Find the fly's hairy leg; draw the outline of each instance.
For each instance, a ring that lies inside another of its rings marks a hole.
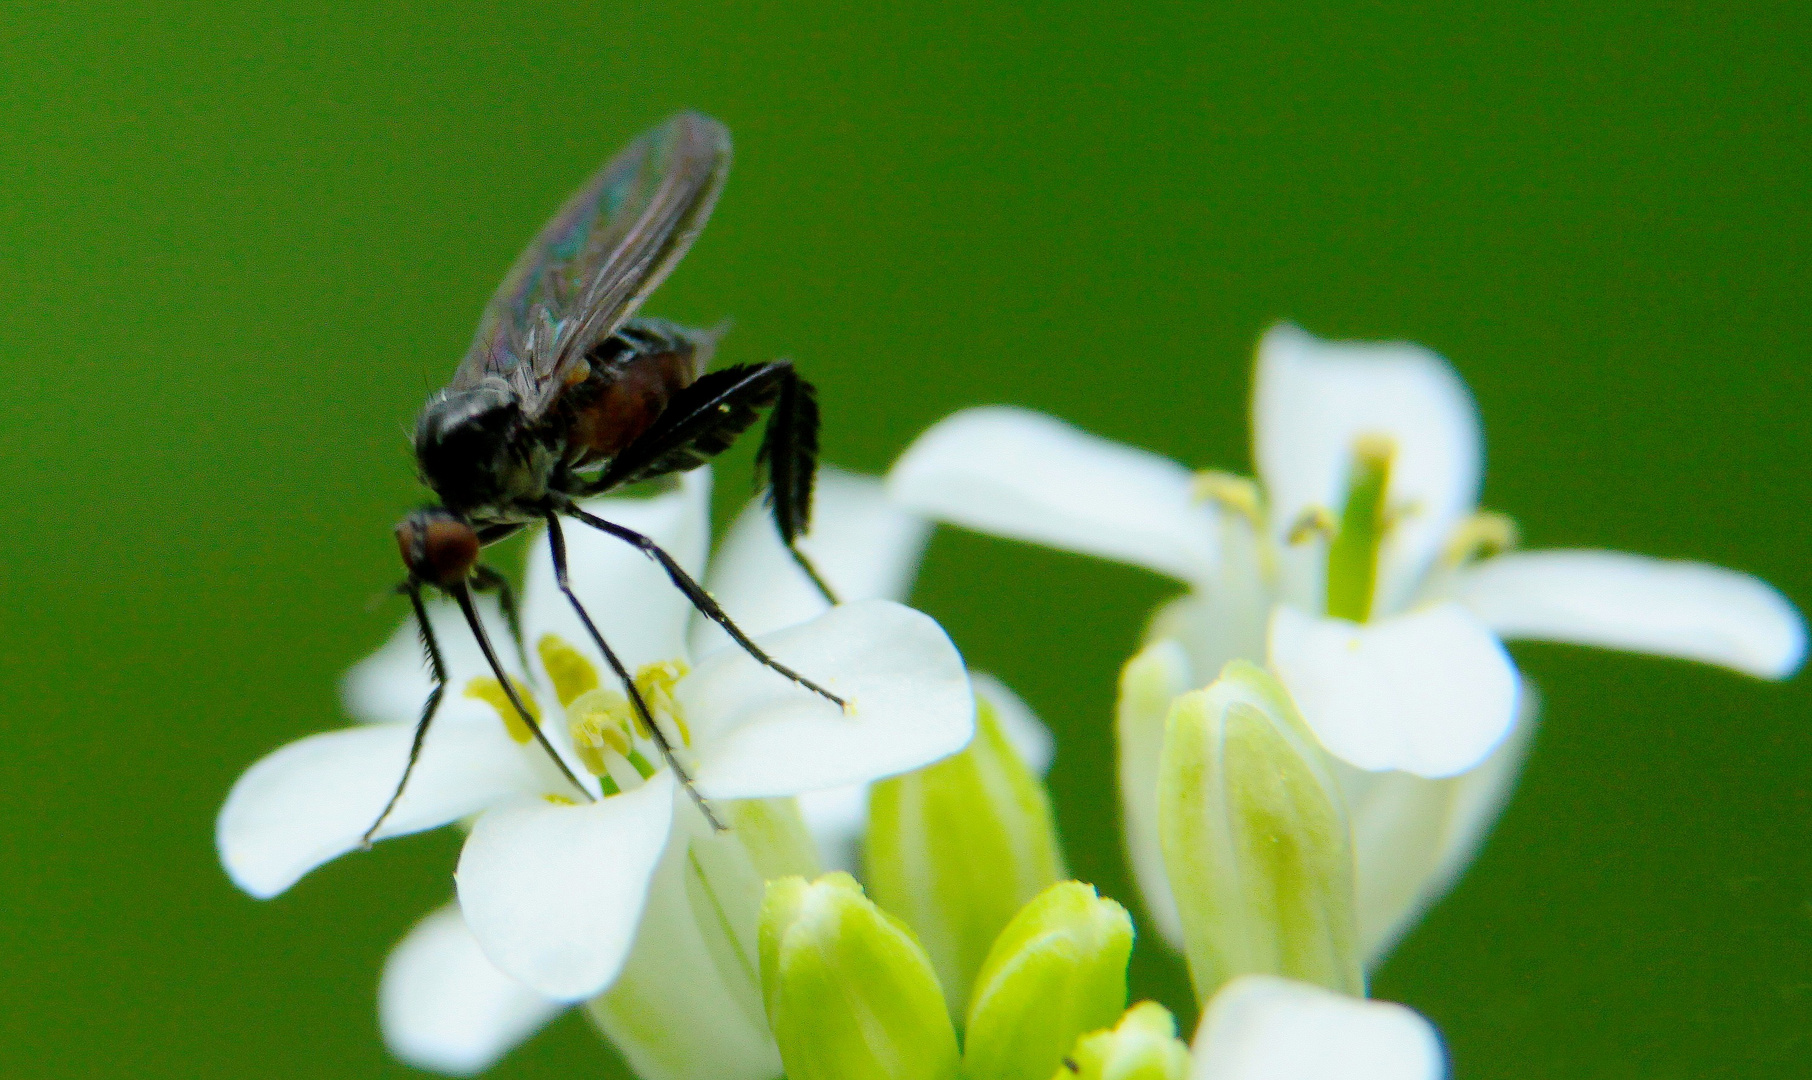
[[[361,845],[368,849],[372,840],[399,802],[420,758],[426,736],[443,696],[447,681],[445,666],[421,597],[421,585],[412,579],[397,587],[396,591],[408,595],[434,685],[426,700],[414,732],[408,759],[398,784],[379,815],[361,837]]]
[[[638,716],[650,732],[665,761],[715,831],[726,831],[727,827],[717,816],[708,802],[698,791],[689,773],[677,759],[670,741],[656,721],[630,674],[617,655],[604,639],[570,585],[566,545],[558,516],[554,511],[548,511],[546,518],[556,582],[578,616],[590,637],[618,679]]]
[[[500,572],[491,567],[476,563],[471,571],[472,587],[475,592],[495,591],[498,597],[498,603],[524,671],[530,671],[520,619],[514,591],[507,578]]]
[[[489,666],[508,699],[535,739],[556,766],[564,778],[588,801],[593,801],[591,795],[548,739],[540,724],[530,712],[520,697],[515,684],[502,667],[479,617],[469,588],[463,582],[447,590],[459,606]]]
[[[563,510],[582,522],[634,546],[660,565],[672,582],[696,609],[724,629],[742,649],[758,662],[842,708],[845,700],[774,659],[751,640],[728,616],[713,598],[664,550],[647,537],[635,531],[601,518],[569,503]]]
[[[809,531],[818,457],[819,410],[815,388],[798,374],[789,362],[777,378],[757,460],[757,481],[765,480],[767,502],[780,535],[791,556],[826,601],[834,606],[840,601],[812,562],[799,549],[796,542]]]

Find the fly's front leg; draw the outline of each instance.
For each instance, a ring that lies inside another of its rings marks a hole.
[[[503,574],[491,567],[481,564],[475,564],[470,572],[473,592],[494,591],[498,597],[499,607],[519,656],[524,673],[533,671],[528,661],[519,613],[512,586]]]
[[[592,640],[621,684],[639,719],[647,727],[663,758],[694,803],[716,832],[726,831],[727,827],[698,790],[689,773],[678,759],[671,743],[653,715],[629,671],[606,641],[571,587],[566,546],[562,529],[557,514],[550,510],[546,515],[550,549],[557,586],[566,597]]]
[[[817,462],[820,415],[814,387],[797,373],[789,362],[777,362],[776,367],[781,367],[757,459],[758,479],[765,479],[768,504],[782,540],[793,559],[829,604],[837,605],[838,598],[810,560],[798,549],[797,540],[809,532]]]
[[[396,807],[419,760],[425,741],[425,737],[436,714],[447,683],[446,669],[422,600],[420,583],[412,578],[397,587],[397,591],[408,596],[434,684],[427,698],[415,729],[407,762],[398,784],[382,810],[361,838],[361,844],[368,849],[373,838]]]

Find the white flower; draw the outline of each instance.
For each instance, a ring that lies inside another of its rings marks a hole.
[[[904,602],[910,594],[931,524],[887,497],[878,479],[821,465],[812,530],[799,543],[841,600],[882,599]],[[711,561],[707,586],[728,614],[748,633],[760,634],[806,621],[828,610],[828,604],[781,544],[765,504],[759,498],[748,503],[732,524]],[[860,783],[802,794],[797,801],[818,843],[824,869],[855,872],[858,864],[857,845],[866,828],[868,784]],[[1051,734],[1022,699],[996,678],[984,672],[971,672],[972,688],[992,705],[1008,740],[1032,770],[1041,775],[1048,770],[1054,751]],[[722,647],[729,638],[709,620],[694,619],[691,638],[695,654]]]
[[[411,783],[379,836],[401,835],[476,815],[456,878],[465,924],[491,963],[545,998],[568,1001],[594,997],[623,969],[665,852],[703,825],[629,710],[553,581],[544,536],[531,549],[522,616],[535,703],[546,731],[588,788],[582,795],[564,781],[501,701],[501,691],[442,604],[433,613],[450,671],[449,690]],[[764,667],[737,648],[716,648],[687,667],[688,604],[654,564],[620,541],[574,526],[567,529],[575,587],[605,636],[640,682],[707,799],[763,799],[872,780],[923,765],[962,748],[973,730],[973,701],[960,656],[931,619],[885,600],[848,603],[805,624],[761,637],[763,649],[849,701],[847,713]],[[353,849],[396,785],[427,684],[405,630],[349,677],[347,698],[355,713],[374,723],[306,738],[266,757],[240,778],[221,813],[216,838],[234,882],[257,896],[275,896],[319,864]],[[703,562],[710,477],[700,469],[671,494],[643,500],[600,500],[593,510],[652,537],[692,571]],[[417,932],[453,936],[444,920]]]
[[[1120,765],[1129,852],[1160,931],[1180,941],[1152,830],[1156,752],[1170,698],[1212,679],[1231,658],[1269,663],[1286,683],[1325,748],[1351,765],[1339,770],[1356,838],[1362,936],[1373,961],[1463,866],[1515,777],[1533,713],[1499,638],[1574,641],[1705,660],[1767,678],[1789,675],[1804,657],[1805,630],[1795,610],[1764,582],[1716,567],[1597,551],[1493,552],[1507,539],[1504,519],[1474,511],[1482,464],[1477,418],[1463,385],[1438,356],[1412,344],[1327,343],[1283,325],[1260,340],[1253,402],[1253,442],[1259,482],[1191,470],[1151,453],[1099,439],[1047,416],[1004,407],[969,409],[932,427],[902,456],[889,477],[889,492],[909,508],[961,526],[1140,565],[1183,582],[1191,590],[1155,615],[1149,640],[1178,643],[1148,670],[1137,702],[1122,688]]]
[[[1189,1080],[1438,1080],[1445,1075],[1445,1056],[1437,1033],[1429,1022],[1405,1006],[1350,997],[1304,983],[1266,975],[1247,975],[1230,982],[1212,999],[1201,1020],[1192,1046]]]
[[[1479,559],[1497,519],[1474,514],[1482,459],[1477,420],[1466,390],[1440,357],[1414,345],[1326,343],[1285,325],[1269,331],[1260,342],[1253,410],[1258,489],[1217,473],[1201,479],[1179,464],[1092,437],[1047,417],[1008,408],[972,409],[941,422],[919,439],[894,468],[889,489],[907,506],[958,525],[1138,564],[1184,581],[1194,594],[1160,615],[1159,632],[1185,642],[1198,671],[1211,674],[1230,658],[1269,655],[1327,749],[1358,767],[1448,777],[1477,765],[1512,727],[1517,680],[1498,637],[1576,641],[1705,660],[1769,678],[1796,670],[1804,653],[1804,625],[1781,596],[1754,578],[1708,566],[1601,552],[1507,553]]]
[[[1445,1055],[1437,1032],[1426,1020],[1405,1006],[1351,997],[1310,984],[1270,975],[1249,974],[1230,981],[1208,1002],[1190,1046],[1178,1039],[1172,1014],[1153,1001],[1140,1002],[1127,1009],[1115,1027],[1083,1035],[1067,1060],[1078,1080],[1438,1080],[1446,1074]]]

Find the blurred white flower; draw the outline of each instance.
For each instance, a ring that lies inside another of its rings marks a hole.
[[[1437,1032],[1428,1021],[1402,1005],[1361,999],[1278,976],[1251,974],[1231,981],[1207,1003],[1191,1046],[1178,1039],[1173,1015],[1152,1000],[1130,1007],[1115,1026],[1081,1036],[1066,1063],[1074,1080],[1440,1080],[1446,1073],[1445,1055]]]
[[[1305,983],[1266,975],[1245,975],[1227,984],[1210,1002],[1201,1019],[1192,1047],[1189,1080],[1438,1080],[1446,1074],[1445,1057],[1438,1034],[1429,1022],[1403,1005],[1354,998]]]

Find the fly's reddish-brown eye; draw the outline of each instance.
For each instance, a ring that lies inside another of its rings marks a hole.
[[[465,580],[478,560],[480,544],[477,534],[470,525],[450,516],[417,514],[398,524],[396,535],[402,560],[414,576],[440,587],[449,587]]]

